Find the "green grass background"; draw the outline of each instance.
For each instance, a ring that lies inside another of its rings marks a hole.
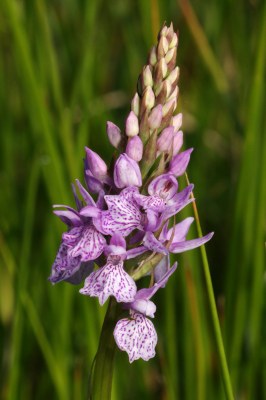
[[[197,0],[116,0],[112,1],[86,0],[1,0],[0,5],[0,127],[0,352],[1,358],[0,397],[6,400],[50,399],[69,400],[86,399],[89,370],[96,351],[104,312],[96,300],[79,295],[77,287],[63,283],[53,286],[47,281],[64,227],[52,213],[52,204],[73,204],[69,183],[78,177],[82,179],[82,161],[85,145],[90,146],[109,161],[113,151],[106,138],[105,121],[110,120],[122,127],[135,89],[137,78],[162,23],[172,21],[179,34],[178,64],[181,68],[179,109],[184,115],[185,146],[195,148],[188,170],[190,180],[196,185],[195,194],[204,233],[214,230],[215,234],[207,249],[225,347],[236,399],[266,399],[265,246],[266,160],[265,80],[266,54],[266,2],[258,0],[243,1],[215,0],[204,2]],[[117,351],[112,399],[220,400],[225,398],[206,294],[199,249],[178,257],[179,268],[165,289],[156,295],[157,311],[154,322],[159,335],[156,358],[147,363],[138,361],[129,366],[126,354]],[[192,214],[192,208],[188,207],[183,216]]]

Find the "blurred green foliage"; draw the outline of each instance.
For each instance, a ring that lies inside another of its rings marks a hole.
[[[27,0],[2,0],[0,4],[0,88],[1,112],[0,156],[0,284],[1,398],[9,400],[43,399],[77,400],[86,398],[89,370],[96,351],[104,313],[97,301],[80,295],[77,288],[63,283],[53,286],[47,281],[63,228],[51,212],[52,204],[72,204],[70,184],[75,178],[82,178],[84,146],[89,145],[109,161],[113,153],[105,134],[105,120],[111,120],[122,127],[139,74],[162,23],[172,21],[179,34],[178,64],[181,69],[179,110],[183,112],[186,147],[191,146],[195,148],[189,168],[189,178],[196,186],[195,193],[204,233],[214,229],[215,235],[207,247],[218,308],[235,395],[240,399],[266,399],[266,360],[265,281],[266,127],[265,115],[266,19],[266,3],[258,0],[243,1],[213,0],[207,2],[180,0],[118,0],[111,2],[75,0]],[[113,399],[225,399],[213,336],[199,250],[178,257],[180,267],[165,289],[156,295],[157,309],[155,324],[160,336],[156,358],[147,363],[138,361],[130,366],[125,353],[117,352]],[[192,215],[192,208],[183,213]]]

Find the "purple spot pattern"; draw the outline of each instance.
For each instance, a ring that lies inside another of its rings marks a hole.
[[[99,257],[103,251],[106,241],[102,234],[98,232],[94,226],[89,225],[89,226],[74,228],[66,234],[63,234],[63,240],[66,245],[69,246],[68,255],[74,258],[76,257],[80,257],[81,261],[86,261],[93,260]]]
[[[132,191],[129,191],[125,194],[110,196],[105,196],[105,200],[108,206],[108,211],[101,212],[100,216],[93,219],[94,225],[104,234],[108,235],[112,235],[117,232],[121,233],[124,237],[129,235],[133,230],[137,228],[141,229],[142,225],[141,224],[143,218],[138,206],[132,198]]]
[[[80,293],[94,297],[99,297],[99,302],[102,306],[110,295],[114,296],[118,302],[125,302],[125,303],[133,301],[137,291],[136,285],[133,279],[127,274],[123,268],[123,263],[121,262],[114,266],[112,263],[107,263],[106,265],[94,272],[86,279],[84,287],[80,291]]]
[[[131,318],[125,318],[118,321],[115,328],[114,333],[114,337],[117,345],[122,351],[126,351],[129,357],[129,362],[131,363],[137,359],[141,358],[146,361],[155,356],[155,347],[157,343],[157,335],[156,331],[152,322],[142,314],[132,311],[131,312]]]
[[[70,278],[79,269],[81,262],[80,257],[74,258],[70,257],[68,253],[68,247],[63,243],[60,244],[59,250],[56,256],[56,258],[52,267],[52,271],[50,276],[49,279],[52,283],[56,283],[63,280]]]
[[[143,206],[144,209],[148,209],[149,208],[154,210],[158,212],[162,212],[165,208],[166,205],[164,200],[160,197],[156,195],[151,196],[137,195],[136,194],[135,198],[138,204],[142,206]]]

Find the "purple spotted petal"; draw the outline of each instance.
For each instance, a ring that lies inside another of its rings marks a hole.
[[[80,266],[81,262],[80,257],[74,258],[70,257],[68,254],[68,247],[63,243],[62,242],[60,246],[53,265],[50,277],[48,278],[52,283],[56,283],[69,278],[75,274],[78,270]]]
[[[82,234],[84,227],[85,226],[79,226],[71,229],[67,232],[63,233],[62,237],[63,241],[66,246],[71,247],[75,246],[76,244],[79,240]]]
[[[80,291],[80,293],[94,297],[99,297],[99,302],[102,306],[110,295],[114,296],[118,302],[129,302],[133,301],[136,293],[137,289],[136,285],[133,279],[124,271],[122,262],[114,266],[112,263],[108,263],[103,267],[94,272],[86,279],[84,287]]]
[[[85,226],[82,230],[79,237],[76,241],[74,246],[68,250],[68,254],[72,257],[76,257],[80,256],[81,261],[86,261],[93,260],[99,257],[103,251],[106,241],[104,237],[92,226]]]
[[[119,222],[114,219],[110,211],[103,211],[98,217],[94,218],[93,219],[93,223],[97,230],[106,235],[112,235],[116,233],[116,232],[120,233],[124,237],[128,236],[133,230],[139,227],[140,227],[140,223],[136,221],[132,221],[122,222],[124,221]]]
[[[118,232],[124,237],[131,233],[135,228],[141,228],[142,215],[136,203],[133,201],[132,196],[135,191],[130,190],[117,195],[110,196],[110,195],[105,196],[105,200],[108,206],[108,211],[101,212],[98,216],[93,219],[93,222],[96,228],[101,232],[105,234],[112,235]]]
[[[94,266],[94,262],[92,261],[88,261],[90,262],[81,263],[80,267],[79,268],[73,275],[66,279],[65,280],[65,281],[75,285],[77,285],[79,284],[86,279],[89,274],[92,273]]]
[[[145,247],[150,250],[157,253],[161,253],[166,255],[169,253],[165,246],[150,232],[146,232],[145,237],[144,235],[143,243]]]
[[[170,251],[173,253],[179,253],[196,248],[204,244],[209,241],[212,237],[214,233],[212,232],[201,238],[191,240],[174,243],[173,242],[171,246],[170,244]]]
[[[150,320],[140,313],[131,312],[131,319],[127,318],[122,319],[117,322],[114,332],[114,336],[116,343],[120,350],[126,351],[129,357],[129,362],[131,363],[135,360],[141,358],[146,361],[155,356],[155,347],[157,343],[157,334],[153,324]]]
[[[145,209],[150,209],[155,210],[158,212],[162,212],[165,208],[165,201],[160,197],[156,195],[150,196],[145,196],[140,194],[136,194],[134,197],[137,203]]]

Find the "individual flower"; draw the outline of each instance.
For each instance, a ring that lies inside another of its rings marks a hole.
[[[53,284],[63,280],[73,283],[80,283],[80,280],[84,279],[91,270],[92,268],[89,262],[98,258],[102,253],[106,244],[106,240],[102,234],[96,230],[96,229],[92,224],[91,218],[83,217],[80,212],[83,206],[82,202],[78,199],[75,188],[73,186],[73,190],[78,210],[76,210],[68,206],[54,206],[57,208],[65,208],[62,210],[55,209],[54,213],[66,224],[68,228],[67,232],[63,233],[61,244],[54,263],[52,269],[49,279]],[[84,202],[87,206],[98,208],[95,202],[83,186],[77,181],[77,185]]]
[[[147,316],[153,318],[156,310],[156,306],[150,299],[160,288],[165,286],[169,278],[177,268],[177,262],[161,277],[161,279],[150,288],[146,289],[142,289],[137,292],[134,299],[131,303],[125,304],[124,307],[129,309],[130,318],[124,318],[118,321],[114,330],[114,336],[116,343],[120,350],[126,351],[129,357],[129,362],[131,363],[140,358],[146,361],[155,356],[155,349],[157,342],[157,334],[153,324]]]
[[[87,278],[84,286],[80,291],[80,293],[94,297],[98,297],[100,303],[102,306],[111,295],[115,297],[117,302],[129,302],[134,299],[137,289],[135,282],[126,272],[123,267],[123,261],[127,258],[126,247],[126,243],[123,237],[119,233],[112,236],[110,241],[110,245],[105,247],[105,254],[107,257],[107,263],[96,271],[90,274]]]

